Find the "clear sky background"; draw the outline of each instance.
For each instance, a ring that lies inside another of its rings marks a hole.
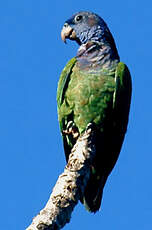
[[[88,10],[98,13],[107,23],[115,39],[121,60],[127,64],[131,72],[133,83],[133,93],[129,125],[124,144],[118,161],[105,187],[101,211],[94,215],[87,212],[81,204],[76,207],[72,215],[71,222],[64,227],[65,230],[87,229],[122,230],[132,229],[145,230],[152,229],[152,139],[151,135],[152,125],[152,44],[152,4],[150,0],[106,1],[97,0],[77,1],[66,0],[62,1],[40,0],[6,0],[0,2],[0,152],[1,156],[0,171],[0,229],[7,230],[23,230],[31,223],[32,219],[44,206],[59,175],[64,169],[65,161],[57,117],[56,102],[56,92],[59,76],[67,61],[76,54],[77,44],[69,41],[67,46],[61,41],[60,32],[65,20],[74,13],[81,10]]]

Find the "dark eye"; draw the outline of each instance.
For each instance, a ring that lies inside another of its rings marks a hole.
[[[75,18],[75,22],[80,22],[82,20],[83,16],[81,15],[77,15]]]

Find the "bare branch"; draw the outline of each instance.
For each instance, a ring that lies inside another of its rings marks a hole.
[[[34,219],[32,223],[26,230],[57,230],[61,229],[64,225],[70,221],[72,211],[82,196],[86,185],[90,175],[90,166],[93,159],[95,155],[94,134],[93,127],[90,123],[85,132],[82,136],[78,138],[77,142],[73,148],[71,154],[70,154],[68,163],[65,168],[63,173],[59,177],[50,197],[46,205]]]

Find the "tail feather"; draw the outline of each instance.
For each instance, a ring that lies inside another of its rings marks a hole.
[[[91,175],[85,190],[84,195],[81,201],[84,205],[86,209],[90,212],[94,212],[94,213],[99,210],[101,203],[103,191],[103,188],[105,184],[106,180],[104,176],[102,178],[96,175],[91,174]]]

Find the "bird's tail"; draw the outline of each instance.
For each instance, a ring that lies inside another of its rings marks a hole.
[[[106,178],[103,176],[102,178],[98,176],[95,174],[91,174],[90,178],[86,187],[85,190],[83,198],[82,197],[81,201],[84,205],[86,209],[90,212],[94,212],[94,213],[99,210],[101,203],[103,191],[104,184],[105,186]]]

